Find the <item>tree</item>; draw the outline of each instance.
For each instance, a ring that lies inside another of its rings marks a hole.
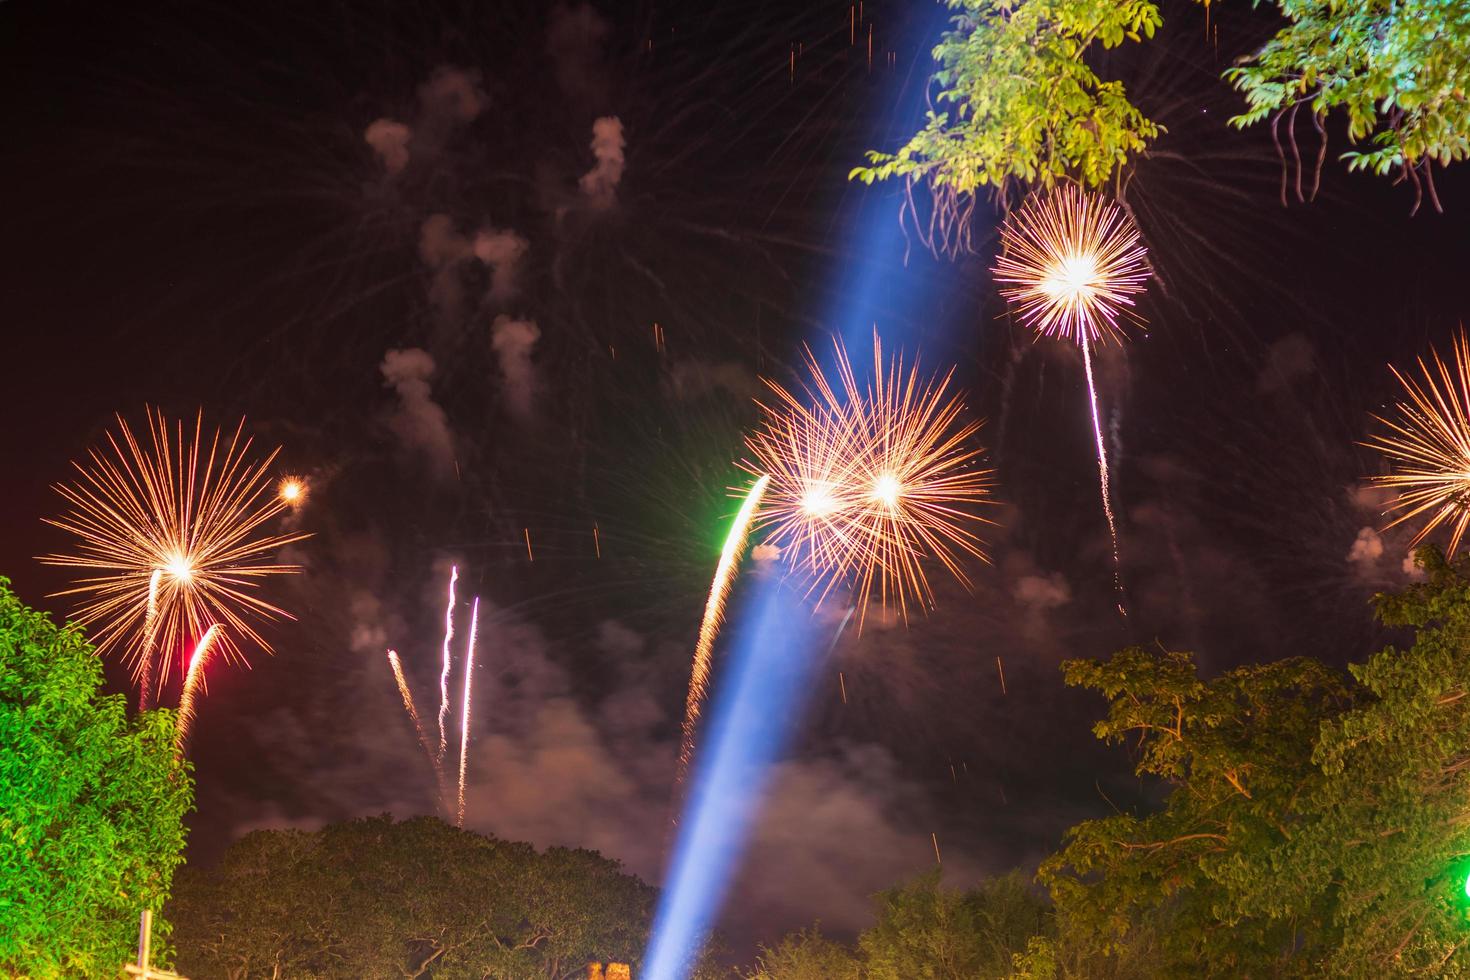
[[[594,852],[553,847],[539,853],[532,847],[459,830],[429,816],[398,822],[383,816],[331,825],[319,831],[257,831],[234,843],[215,869],[186,869],[170,907],[183,972],[241,980],[263,977],[383,978],[418,977],[523,980],[580,976],[589,960],[636,962],[645,946],[655,891]]]
[[[925,126],[895,153],[868,152],[870,166],[853,169],[852,176],[869,183],[894,177],[926,182],[940,207],[953,208],[956,197],[989,188],[1004,200],[1015,182],[1048,186],[1065,177],[1099,188],[1119,174],[1163,132],[1128,99],[1121,81],[1100,79],[1085,61],[1095,44],[1107,48],[1152,37],[1162,20],[1156,0],[944,0],[955,15],[935,50],[938,111],[929,112]],[[1224,73],[1246,100],[1245,110],[1230,121],[1239,128],[1269,120],[1275,137],[1284,118],[1286,139],[1293,141],[1301,108],[1326,140],[1324,119],[1334,110],[1344,110],[1349,138],[1359,147],[1342,155],[1351,169],[1402,173],[1439,208],[1430,166],[1466,159],[1470,145],[1470,5],[1444,0],[1370,0],[1349,4],[1302,0],[1275,0],[1287,24],[1255,52]]]
[[[1019,872],[984,881],[968,892],[944,887],[936,870],[874,896],[876,923],[858,937],[855,949],[824,938],[816,928],[789,935],[773,948],[763,948],[755,971],[746,980],[986,980],[1010,976],[1013,959],[1025,951],[1031,938],[1049,933],[1048,907]]]
[[[762,947],[754,971],[746,975],[746,980],[861,980],[862,974],[859,961],[853,951],[843,944],[823,937],[818,926],[785,936],[775,947]]]
[[[191,804],[192,786],[186,766],[174,757],[172,712],[147,712],[129,719],[125,696],[103,696],[101,664],[77,627],[57,628],[45,615],[24,606],[0,577],[0,974],[22,977],[112,977],[127,962],[136,941],[139,911],[161,907],[185,845],[182,817]],[[167,924],[157,921],[159,937],[167,941]]]
[[[1388,648],[1343,673],[1304,658],[1234,669],[1211,681],[1200,680],[1188,654],[1125,650],[1106,662],[1076,661],[1064,665],[1067,683],[1096,688],[1110,700],[1109,716],[1095,728],[1099,738],[1134,745],[1139,776],[1159,780],[1166,792],[1162,809],[1145,815],[1122,813],[1074,826],[1062,851],[1042,864],[1040,875],[1056,902],[1058,940],[1033,946],[1024,971],[1031,976],[1387,976],[1414,973],[1470,975],[1464,886],[1470,858],[1470,568],[1423,549],[1427,582],[1376,602],[1382,621],[1416,631],[1410,649]]]

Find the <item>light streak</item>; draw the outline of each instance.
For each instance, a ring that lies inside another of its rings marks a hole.
[[[159,590],[163,573],[162,569],[154,569],[149,579],[146,610],[144,618],[141,651],[141,661],[139,667],[139,686],[140,690],[139,711],[149,710],[152,705],[152,682],[154,653],[153,642],[157,616]]]
[[[74,611],[75,618],[88,627],[100,655],[120,651],[139,681],[147,674],[146,703],[168,680],[174,655],[182,659],[191,641],[216,623],[223,628],[216,641],[227,660],[243,661],[242,641],[270,653],[270,647],[249,621],[290,618],[288,613],[254,593],[266,577],[297,572],[298,566],[274,562],[273,552],[308,535],[259,533],[262,526],[287,506],[270,488],[267,472],[277,452],[253,460],[243,420],[227,438],[218,430],[206,435],[200,414],[191,432],[149,408],[146,440],[140,440],[122,417],[104,447],[89,449],[87,464],[74,463],[78,480],[55,488],[71,507],[67,514],[47,522],[78,537],[76,552],[42,557],[44,563],[84,570],[87,574],[58,595],[83,597]]]
[[[220,627],[216,624],[208,627],[196,646],[189,660],[176,719],[175,753],[180,759],[185,755],[196,712],[195,704],[199,691],[204,684],[204,668],[220,633]]]
[[[769,475],[762,475],[747,493],[726,538],[712,583],[698,637],[687,696],[676,782],[682,783],[687,773],[694,752],[694,741],[702,704],[706,694],[714,643],[717,637],[736,569],[752,524],[763,496],[771,481]]]
[[[470,726],[471,698],[471,689],[474,667],[474,659],[477,631],[479,597],[475,597],[472,607],[472,618],[470,627],[465,665],[461,722],[461,737],[458,779],[458,793],[456,826],[463,827],[466,807],[466,790],[467,756]]]
[[[438,716],[438,747],[436,757],[436,765],[442,769],[443,761],[447,750],[446,725],[449,708],[449,695],[448,684],[451,668],[451,642],[453,638],[453,616],[455,601],[455,584],[457,580],[457,566],[451,566],[451,574],[448,585],[448,594],[445,612],[445,630],[442,648],[442,666],[440,678],[440,702]]]
[[[1123,616],[1127,616],[1121,574],[1121,559],[1116,522],[1111,501],[1109,470],[1092,366],[1089,341],[1085,336],[1082,341],[1082,347],[1097,454],[1101,500],[1109,529],[1112,548],[1115,591],[1118,598],[1118,609]]]
[[[418,712],[396,651],[391,649],[386,653],[406,711],[414,726],[417,738],[436,777],[436,781],[442,798],[444,789],[444,779],[441,765],[436,756]]]

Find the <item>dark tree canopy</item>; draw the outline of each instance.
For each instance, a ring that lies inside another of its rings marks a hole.
[[[45,615],[25,607],[0,577],[0,974],[36,977],[113,977],[135,950],[140,910],[162,906],[184,846],[183,815],[191,806],[192,786],[186,767],[174,758],[172,712],[154,711],[129,719],[124,695],[102,696],[102,665],[78,628],[57,628]],[[166,954],[167,924],[158,921],[156,932]]]
[[[638,962],[647,938],[655,891],[594,851],[552,848],[539,852],[527,844],[500,840],[453,828],[432,816],[397,821],[384,816],[331,825],[317,831],[253,831],[229,847],[218,867],[184,870],[170,906],[181,970],[192,976],[252,980],[263,977],[378,978],[421,977],[507,980],[560,979],[584,975],[588,961]]]
[[[1034,976],[1324,976],[1465,975],[1470,972],[1470,934],[1465,886],[1470,859],[1470,570],[1464,561],[1453,568],[1435,551],[1422,550],[1428,581],[1377,601],[1385,624],[1414,629],[1414,643],[1405,650],[1391,646],[1342,673],[1307,658],[1239,668],[1210,681],[1200,680],[1188,655],[1129,649],[1104,662],[1077,661],[1066,665],[1067,682],[1096,688],[1111,700],[1109,716],[1095,727],[1100,738],[1127,743],[1137,754],[1139,775],[1160,780],[1169,791],[1161,811],[1143,815],[1121,813],[1072,828],[1065,848],[1042,865],[1040,876],[1054,896],[1061,938],[1038,951]]]

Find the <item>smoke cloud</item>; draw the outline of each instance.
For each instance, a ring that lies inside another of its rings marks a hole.
[[[492,347],[497,357],[505,386],[507,407],[513,416],[526,421],[532,416],[534,377],[531,359],[532,349],[540,336],[540,331],[534,322],[501,315],[496,318],[492,327]]]
[[[622,178],[624,167],[624,150],[626,143],[620,118],[613,116],[597,118],[593,125],[593,137],[590,145],[597,162],[593,169],[579,179],[580,189],[595,209],[602,210],[612,207],[616,202],[616,190]]]
[[[609,29],[606,21],[587,2],[573,5],[559,4],[552,10],[547,37],[547,51],[553,62],[558,85],[567,96],[583,104],[596,104],[608,89],[602,65],[601,48]]]
[[[520,261],[528,249],[528,242],[514,231],[490,228],[479,231],[473,245],[474,256],[491,270],[490,298],[499,302],[507,301],[515,295],[517,284],[516,277]]]
[[[372,148],[390,175],[397,175],[405,169],[410,159],[409,145],[412,135],[412,129],[404,123],[388,118],[380,118],[371,123],[364,132],[364,139]]]
[[[1057,608],[1070,602],[1072,597],[1070,587],[1060,573],[1053,573],[1049,576],[1029,575],[1019,578],[1013,586],[1012,593],[1017,602],[1031,611],[1037,613]]]
[[[479,71],[440,66],[427,81],[420,85],[418,93],[423,113],[432,121],[439,123],[460,124],[472,121],[488,106],[488,97],[481,88],[481,75]]]
[[[445,414],[432,397],[429,379],[435,371],[434,361],[428,353],[418,348],[388,350],[380,367],[386,384],[395,390],[399,399],[398,409],[389,419],[390,428],[406,449],[422,454],[431,464],[438,475],[443,476],[452,471],[454,459],[453,443]]]

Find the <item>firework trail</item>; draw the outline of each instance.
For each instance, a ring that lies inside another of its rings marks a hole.
[[[442,767],[447,748],[446,725],[449,708],[449,693],[448,684],[451,668],[451,643],[453,636],[453,615],[455,600],[455,584],[457,580],[457,566],[452,566],[445,613],[445,631],[442,649],[442,666],[440,678],[440,702],[438,716],[438,729],[439,735],[436,765]]]
[[[407,713],[413,723],[417,737],[431,768],[435,772],[436,782],[442,799],[444,795],[445,781],[442,769],[415,705],[397,653],[390,649],[386,653]]]
[[[985,560],[983,543],[971,526],[983,520],[967,507],[987,498],[991,472],[978,466],[979,450],[969,445],[980,423],[961,421],[963,402],[948,391],[953,372],[933,380],[919,376],[917,364],[906,370],[900,357],[886,363],[875,335],[873,380],[860,386],[842,344],[836,343],[836,384],[829,380],[808,350],[809,381],[801,398],[772,381],[766,383],[776,397],[774,405],[762,405],[765,415],[760,428],[746,439],[753,461],[746,469],[771,474],[772,484],[758,522],[792,565],[809,573],[822,598],[840,581],[849,581],[855,589],[860,628],[874,590],[885,608],[891,600],[907,618],[910,601],[932,607],[934,598],[923,564],[934,558],[963,584],[969,581],[959,562],[964,553]]]
[[[993,270],[1002,296],[1016,306],[1019,318],[1039,335],[1069,340],[1082,348],[1097,452],[1102,502],[1110,532],[1119,610],[1126,617],[1116,519],[1111,500],[1109,473],[1090,349],[1096,342],[1121,341],[1126,338],[1118,319],[1125,314],[1137,320],[1134,297],[1143,292],[1150,274],[1139,232],[1127,214],[1115,204],[1068,183],[1045,195],[1033,195],[1007,219],[1001,230],[1002,251]]]
[[[174,650],[182,657],[190,642],[216,623],[222,628],[215,641],[227,659],[244,660],[236,637],[270,653],[270,648],[245,617],[267,620],[290,615],[251,592],[268,576],[295,573],[299,567],[271,562],[272,553],[307,534],[264,535],[257,530],[286,506],[269,488],[267,471],[277,452],[252,462],[250,439],[244,435],[243,420],[226,440],[219,430],[206,436],[200,414],[190,434],[182,422],[173,425],[149,408],[147,442],[140,441],[120,415],[118,434],[109,434],[106,448],[89,449],[89,465],[74,463],[80,479],[56,488],[72,509],[49,524],[75,534],[80,542],[76,553],[44,556],[42,562],[91,572],[59,595],[84,596],[73,615],[83,624],[96,627],[92,637],[100,655],[121,648],[137,679],[149,678],[144,699],[151,704],[151,691],[167,682]],[[155,685],[152,660],[161,661]]]
[[[139,711],[149,710],[152,705],[151,683],[152,677],[153,645],[153,633],[156,622],[159,590],[163,573],[161,569],[155,569],[150,575],[146,609],[143,626],[139,680],[140,692]]]
[[[465,665],[461,725],[461,739],[458,777],[457,826],[463,827],[466,806],[465,797],[471,702],[471,690],[477,629],[479,597],[476,597],[472,607],[472,614]]]
[[[693,755],[695,734],[709,678],[713,647],[721,625],[725,605],[749,531],[770,480],[769,475],[762,475],[747,493],[725,541],[713,580],[700,629],[693,662],[684,718],[676,784],[682,783],[687,774]]]
[[[196,646],[188,664],[176,718],[175,752],[177,757],[184,758],[195,715],[195,703],[199,690],[203,684],[204,668],[209,657],[215,648],[215,641],[221,631],[217,623],[208,628]]]
[[[1453,367],[1431,348],[1432,366],[1421,357],[1417,361],[1420,378],[1411,377],[1389,366],[1409,400],[1395,402],[1396,418],[1374,417],[1388,429],[1363,444],[1380,452],[1394,465],[1391,474],[1373,478],[1372,484],[1398,492],[1388,511],[1402,512],[1385,526],[1385,530],[1425,514],[1428,518],[1411,539],[1410,548],[1416,546],[1442,524],[1450,528],[1449,556],[1455,553],[1470,522],[1470,341],[1462,331],[1453,343]]]
[[[1118,542],[1118,532],[1111,501],[1109,470],[1090,353],[1090,342],[1084,337],[1081,344],[1088,387],[1092,421],[1096,444],[1102,505],[1109,529],[1112,546],[1114,578],[1119,611],[1125,618],[1127,614],[1121,577],[1121,559]]]

